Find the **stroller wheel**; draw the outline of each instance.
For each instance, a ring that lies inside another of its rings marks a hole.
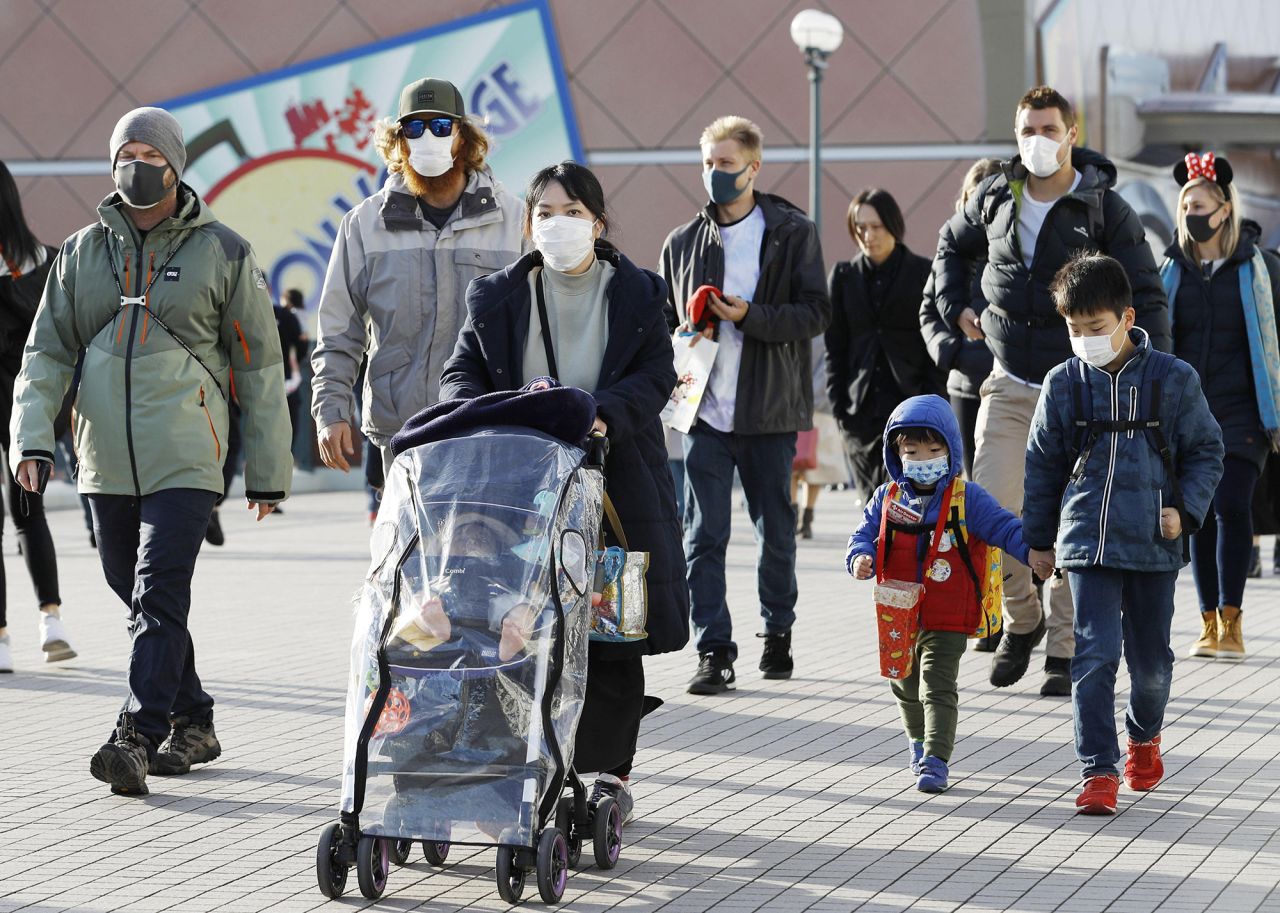
[[[364,897],[373,900],[380,899],[386,888],[389,871],[390,846],[393,842],[384,837],[361,836],[357,849],[356,865],[359,889]]]
[[[575,804],[573,796],[564,796],[558,801],[555,822],[555,826],[566,836],[567,850],[567,860],[570,868],[576,868],[580,861],[582,846],[582,833],[575,820]]]
[[[568,853],[566,840],[559,828],[554,827],[543,830],[538,844],[536,873],[540,897],[548,904],[558,903],[562,897],[567,884],[568,870]]]
[[[428,863],[434,866],[439,866],[444,864],[449,854],[450,846],[449,842],[439,841],[427,841],[423,843],[423,849],[424,857]]]
[[[398,866],[404,866],[408,861],[411,853],[413,842],[412,840],[405,839],[392,842],[391,861]]]
[[[317,880],[321,892],[329,899],[339,898],[344,893],[349,869],[338,858],[338,851],[341,838],[340,825],[336,822],[328,825],[322,830],[317,848],[316,867]]]
[[[497,851],[496,878],[499,895],[505,901],[511,904],[519,902],[525,884],[525,871],[515,864],[515,851],[512,847],[500,846]]]
[[[593,848],[597,867],[603,870],[615,868],[619,858],[622,844],[622,827],[621,812],[612,796],[606,796],[599,801],[596,807],[593,823]]]

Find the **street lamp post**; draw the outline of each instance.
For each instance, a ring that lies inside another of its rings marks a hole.
[[[808,9],[800,12],[792,19],[790,30],[792,40],[803,53],[809,70],[810,94],[810,145],[809,216],[820,229],[820,180],[821,134],[820,99],[821,83],[829,55],[839,47],[843,39],[843,25],[833,16],[820,10]]]

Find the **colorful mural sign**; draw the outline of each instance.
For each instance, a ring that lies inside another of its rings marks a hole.
[[[353,205],[379,188],[385,172],[372,142],[372,128],[379,118],[395,115],[402,86],[428,75],[451,80],[462,90],[468,114],[482,118],[493,141],[489,162],[500,182],[519,193],[533,172],[550,163],[582,156],[555,33],[546,0],[531,0],[213,89],[159,103],[181,121],[189,147],[185,180],[201,193],[220,220],[250,240],[275,294],[287,287],[299,287],[309,303],[317,299],[340,219]]]

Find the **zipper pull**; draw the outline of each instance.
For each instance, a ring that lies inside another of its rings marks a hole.
[[[199,403],[202,408],[205,406],[205,392],[203,386],[201,386],[199,391],[200,401]]]

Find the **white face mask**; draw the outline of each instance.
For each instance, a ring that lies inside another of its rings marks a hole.
[[[1103,368],[1117,358],[1121,348],[1113,346],[1112,340],[1117,330],[1124,331],[1124,325],[1122,321],[1112,333],[1105,336],[1070,336],[1070,342],[1073,353],[1083,361],[1098,368]]]
[[[427,132],[417,139],[406,139],[410,150],[409,163],[417,173],[426,177],[434,177],[444,174],[453,166],[454,160],[452,152],[454,136],[436,137]]]
[[[559,272],[566,272],[580,265],[594,249],[594,221],[568,216],[553,216],[535,221],[532,234],[536,249],[542,254],[545,266]]]
[[[1030,173],[1040,178],[1048,178],[1062,168],[1057,155],[1065,142],[1059,143],[1038,134],[1021,138],[1019,142],[1021,161]]]

